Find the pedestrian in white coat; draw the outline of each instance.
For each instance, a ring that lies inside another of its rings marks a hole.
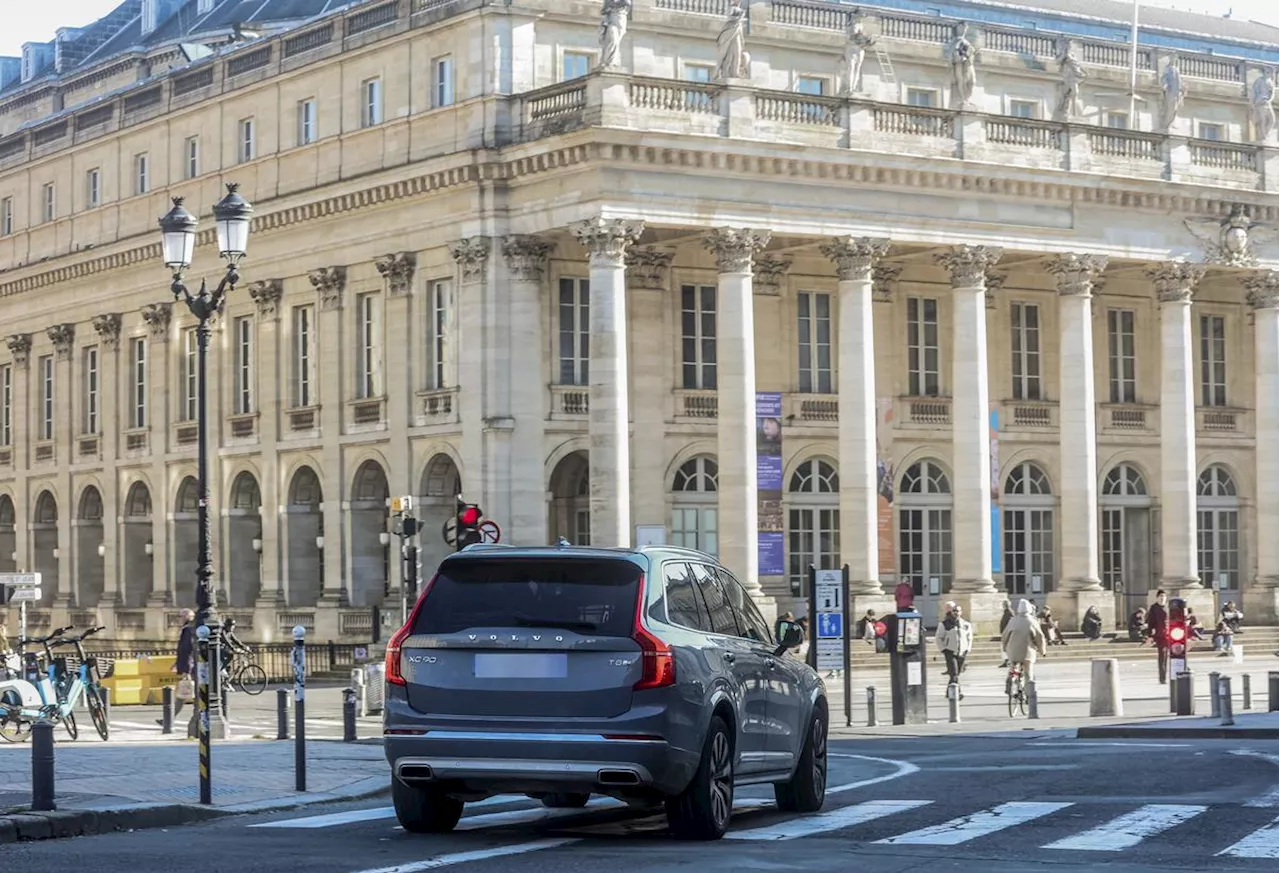
[[[936,634],[936,642],[945,658],[949,682],[959,685],[961,675],[964,670],[965,660],[973,646],[973,629],[971,624],[963,618],[962,607],[950,601],[947,605],[947,612]],[[963,699],[962,692],[959,697]]]

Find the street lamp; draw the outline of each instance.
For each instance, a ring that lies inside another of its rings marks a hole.
[[[198,221],[183,205],[184,197],[172,198],[173,208],[158,221],[162,232],[162,253],[164,265],[172,272],[171,290],[176,301],[184,301],[197,320],[197,408],[198,552],[195,627],[212,626],[216,623],[216,595],[212,582],[213,571],[209,512],[206,390],[206,361],[211,331],[209,322],[221,310],[225,297],[239,281],[238,263],[245,255],[252,213],[252,206],[237,193],[238,184],[228,183],[226,195],[213,208],[219,254],[226,263],[225,274],[211,293],[203,279],[197,293],[192,293],[184,283],[183,274],[192,264]]]

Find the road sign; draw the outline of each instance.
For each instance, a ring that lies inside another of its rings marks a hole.
[[[817,635],[819,639],[843,639],[843,613],[825,612],[819,612],[817,616]]]
[[[12,593],[10,599],[11,602],[22,602],[27,601],[34,602],[40,600],[42,596],[42,589],[39,587],[24,587],[15,589]]]
[[[41,585],[42,577],[40,573],[8,573],[4,574],[0,574],[0,586],[5,587],[37,587]]]
[[[816,668],[821,671],[844,670],[844,639],[829,639],[819,638],[816,642],[817,646],[816,653]]]
[[[817,612],[843,613],[843,575],[841,570],[815,570],[814,593]]]

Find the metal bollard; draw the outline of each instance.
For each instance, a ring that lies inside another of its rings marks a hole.
[[[1028,681],[1027,686],[1028,719],[1039,719],[1038,706],[1038,699],[1035,681]]]
[[[1220,673],[1216,671],[1208,673],[1209,679],[1210,717],[1217,718],[1221,716],[1219,692],[1219,685]]]
[[[33,724],[31,728],[32,758],[32,803],[31,807],[33,811],[52,811],[56,809],[55,798],[54,729],[51,723],[43,719]]]
[[[305,715],[305,629],[300,624],[293,629],[294,645],[292,656],[294,675],[295,715],[295,790],[306,791]]]
[[[1280,671],[1269,671],[1268,676],[1268,712],[1274,712],[1280,709]]]
[[[354,742],[357,738],[357,692],[355,688],[347,687],[343,692],[343,742]]]
[[[1170,713],[1176,713],[1177,709],[1177,697],[1175,689],[1175,682],[1170,682],[1168,686],[1169,696],[1169,709]]]
[[[876,689],[872,686],[866,687],[867,713],[867,727],[874,727],[878,725],[876,713]]]
[[[1231,692],[1231,676],[1222,676],[1219,680],[1219,691],[1221,718],[1221,725],[1226,726],[1230,726],[1235,724],[1233,714]]]
[[[275,740],[289,740],[289,689],[275,689]]]
[[[1242,710],[1252,710],[1251,678],[1250,674],[1245,673],[1242,677]]]
[[[949,718],[949,723],[960,723],[961,720],[959,712],[959,684],[952,682],[947,685],[946,694],[948,700]]]
[[[162,701],[161,732],[165,735],[172,734],[173,730],[174,698],[174,687],[170,685],[165,685],[162,690]]]
[[[1187,716],[1194,715],[1195,709],[1194,702],[1193,675],[1188,672],[1171,677],[1170,686],[1175,693],[1175,701],[1173,713],[1180,716]]]

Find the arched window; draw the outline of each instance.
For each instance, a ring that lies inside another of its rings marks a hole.
[[[260,490],[256,478],[249,471],[244,471],[237,476],[233,483],[232,490],[231,509],[239,511],[257,513],[261,505],[261,499]]]
[[[1236,486],[1228,470],[1220,465],[1211,465],[1200,474],[1197,489],[1197,537],[1199,574],[1203,585],[1228,593],[1228,598],[1239,602],[1240,588],[1239,499]]]
[[[584,451],[572,451],[557,463],[550,477],[550,488],[552,495],[551,520],[551,535],[553,541],[563,538],[575,545],[591,545],[590,510],[590,466],[588,453]]]
[[[1054,500],[1048,477],[1037,464],[1024,462],[1015,466],[1006,478],[1002,503],[1004,507],[1003,518],[1004,573],[1006,588],[1010,595],[1042,594],[1052,590],[1055,570]]]
[[[56,500],[49,491],[43,491],[37,498],[33,522],[38,525],[56,525],[58,520],[58,513]]]
[[[839,478],[835,467],[825,460],[814,458],[802,462],[793,473],[788,483],[787,508],[788,577],[792,593],[797,596],[807,596],[809,569],[811,564],[817,569],[838,569],[840,565],[840,549]]]
[[[175,514],[194,515],[198,512],[199,504],[199,487],[196,479],[192,477],[186,477],[181,483],[178,491],[175,508]]]
[[[1127,589],[1133,592],[1123,604],[1122,614],[1127,615],[1144,603],[1150,571],[1150,510],[1152,502],[1145,478],[1138,469],[1126,463],[1121,463],[1112,468],[1105,476],[1099,498],[1100,514],[1100,575],[1105,588],[1124,595]]]
[[[126,500],[126,517],[137,518],[151,517],[152,509],[149,490],[143,482],[134,482],[129,489]]]
[[[82,493],[80,503],[79,516],[80,520],[101,522],[103,517],[103,505],[101,495],[97,488],[89,485]]]
[[[897,498],[898,542],[898,560],[900,580],[911,584],[926,624],[932,625],[937,621],[938,597],[950,593],[953,577],[953,501],[949,479],[937,461],[923,460],[909,466],[902,476]]]
[[[687,461],[678,468],[672,482],[672,544],[701,551],[713,556],[718,555],[718,466],[716,460],[708,456],[698,456]]]

